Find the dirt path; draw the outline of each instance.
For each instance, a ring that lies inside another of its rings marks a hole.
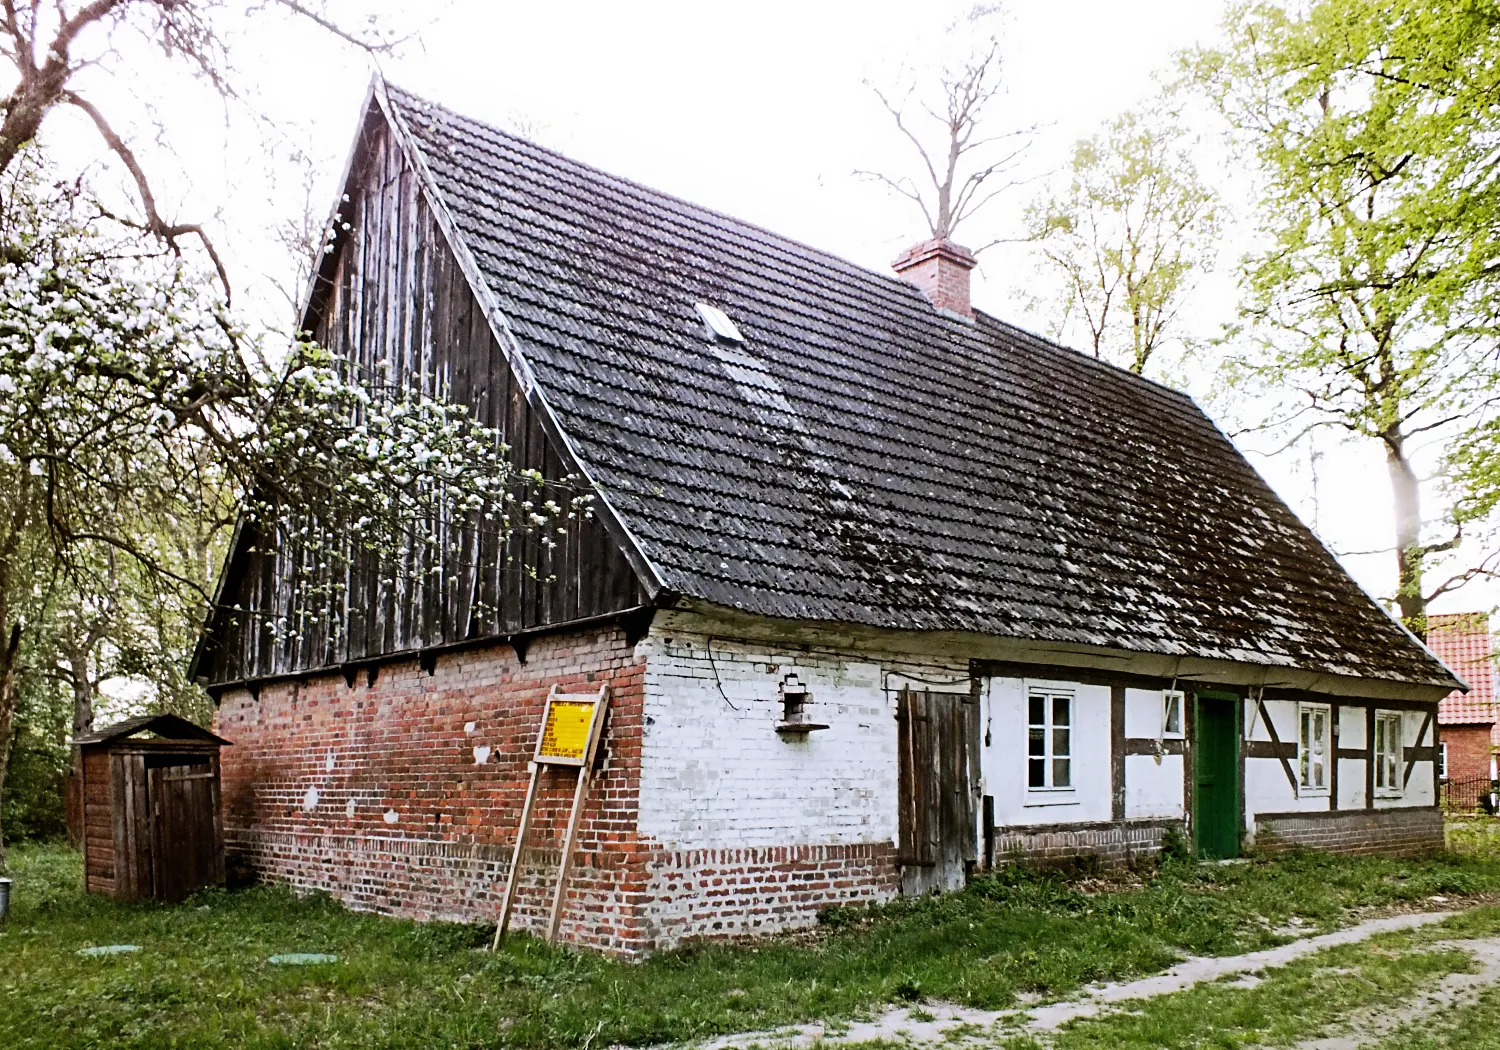
[[[1356,942],[1380,933],[1421,927],[1449,917],[1452,912],[1429,912],[1373,919],[1327,934],[1300,939],[1275,948],[1230,957],[1189,957],[1161,974],[1133,981],[1090,986],[1073,999],[1043,1006],[990,1011],[939,1003],[907,1008],[889,1008],[873,1021],[857,1022],[833,1031],[818,1023],[722,1037],[696,1045],[697,1050],[726,1050],[758,1044],[783,1050],[796,1050],[820,1042],[829,1046],[881,1039],[902,1040],[915,1045],[945,1043],[951,1045],[986,1036],[999,1024],[1011,1032],[1048,1032],[1071,1020],[1096,1015],[1116,1003],[1177,992],[1206,981],[1283,965],[1324,948]],[[1500,978],[1499,970],[1494,976],[1453,975],[1421,1000],[1429,1005],[1417,1008],[1413,1016],[1448,1001],[1470,987]],[[1357,1043],[1320,1042],[1307,1044],[1306,1050],[1353,1050]],[[1483,943],[1500,968],[1500,937],[1491,941],[1463,943],[1470,950]],[[1394,1018],[1390,1027],[1406,1018],[1401,1011],[1387,1009],[1384,1014]],[[1489,974],[1488,954],[1479,957],[1484,974]],[[1442,998],[1451,984],[1448,1000]],[[1368,1026],[1360,1038],[1368,1038]]]
[[[1470,954],[1477,966],[1475,973],[1446,975],[1436,986],[1424,990],[1411,1000],[1394,1007],[1388,1005],[1354,1013],[1343,1023],[1340,1034],[1295,1044],[1294,1050],[1354,1050],[1375,1044],[1402,1025],[1474,998],[1483,987],[1500,982],[1500,937],[1439,942],[1430,946],[1430,950],[1457,949]]]

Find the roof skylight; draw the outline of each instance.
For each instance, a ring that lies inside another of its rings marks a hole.
[[[731,319],[719,308],[701,302],[696,304],[696,308],[715,338],[736,343],[743,343],[743,337]]]

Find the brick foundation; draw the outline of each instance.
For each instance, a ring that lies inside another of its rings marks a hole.
[[[1182,823],[1177,821],[1133,821],[1066,827],[996,829],[994,854],[997,865],[1013,861],[1042,865],[1065,862],[1082,857],[1095,857],[1103,867],[1121,867],[1135,860],[1153,857],[1160,851],[1162,839],[1168,827],[1175,827],[1182,832]]]
[[[508,646],[439,656],[430,675],[414,660],[385,665],[372,686],[361,671],[350,685],[341,673],[224,695],[216,729],[233,743],[223,758],[224,821],[231,866],[308,891],[326,891],[353,908],[424,920],[491,921],[498,915],[529,772],[528,763],[549,686],[589,692],[608,680],[612,697],[602,765],[587,798],[560,931],[563,940],[629,957],[699,938],[732,938],[809,925],[828,904],[888,899],[899,888],[894,847],[890,842],[671,850],[639,834],[644,660],[614,629],[536,640],[522,665]],[[544,771],[512,924],[519,930],[540,930],[546,919],[574,782],[571,771]]]
[[[900,889],[895,848],[890,843],[776,847],[653,852],[647,860],[649,909],[645,930],[650,948],[663,949],[697,938],[734,938],[808,926],[815,922],[819,909],[835,904],[877,902],[893,898]]]
[[[1444,847],[1443,817],[1435,807],[1407,807],[1379,810],[1358,810],[1318,813],[1259,815],[1256,821],[1255,845],[1258,850],[1275,853],[1301,847],[1346,854],[1379,854],[1393,856],[1416,856],[1440,850]]]

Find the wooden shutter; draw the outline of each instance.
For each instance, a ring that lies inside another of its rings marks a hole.
[[[933,866],[937,860],[940,823],[935,789],[938,783],[938,771],[935,764],[937,753],[932,737],[935,726],[927,692],[903,688],[898,697],[899,795],[899,840],[898,862],[904,865]]]

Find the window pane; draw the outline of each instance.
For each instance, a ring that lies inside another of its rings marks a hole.
[[[1029,699],[1029,725],[1043,725],[1045,721],[1045,697],[1032,695]]]
[[[1031,727],[1029,731],[1028,753],[1032,756],[1045,756],[1045,730],[1039,727]]]
[[[1301,714],[1300,725],[1300,745],[1299,750],[1300,772],[1300,781],[1303,787],[1311,786],[1312,782],[1311,778],[1309,741],[1311,736],[1311,713],[1304,710]]]
[[[1070,717],[1071,697],[1053,697],[1053,721],[1055,725],[1065,726],[1070,724]]]
[[[1028,786],[1035,788],[1045,787],[1045,759],[1033,758],[1028,761]]]
[[[1070,729],[1060,727],[1053,730],[1053,744],[1052,755],[1059,757],[1066,757],[1071,755],[1070,740]]]
[[[1179,698],[1174,696],[1166,699],[1164,723],[1165,732],[1169,734],[1176,734],[1181,732],[1180,723],[1181,716]]]
[[[1053,761],[1054,780],[1053,787],[1071,787],[1071,763],[1069,758],[1058,758]]]
[[[1314,778],[1313,785],[1316,789],[1324,787],[1324,768],[1322,760],[1318,759],[1313,762],[1313,772]]]

